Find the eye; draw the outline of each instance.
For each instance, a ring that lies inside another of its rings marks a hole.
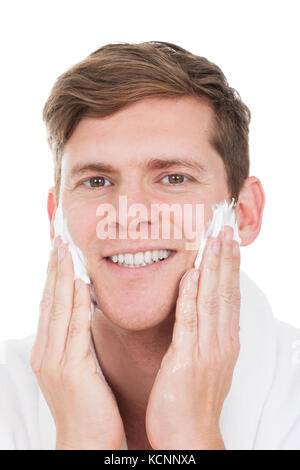
[[[166,178],[168,178],[168,182],[172,184],[172,185],[179,184],[185,182],[184,179],[184,178],[189,179],[183,175],[179,174],[171,174],[166,176],[162,179],[162,181]]]
[[[105,177],[101,176],[94,176],[96,177],[92,177],[87,180],[83,182],[83,184],[91,188],[96,188],[106,186],[111,184],[109,182]],[[109,184],[106,184],[107,183]]]

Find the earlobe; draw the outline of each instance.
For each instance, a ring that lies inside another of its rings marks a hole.
[[[240,192],[237,206],[236,213],[239,231],[239,235],[241,239],[241,246],[246,246],[251,244],[257,237],[260,231],[262,222],[263,211],[265,203],[265,195],[260,180],[253,176],[247,178]]]
[[[51,240],[53,240],[55,235],[54,228],[54,223],[53,225],[56,208],[55,191],[55,187],[51,187],[48,192],[47,209],[49,219],[50,223],[50,234]]]

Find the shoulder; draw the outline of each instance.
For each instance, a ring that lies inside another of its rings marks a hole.
[[[30,357],[35,337],[35,335],[31,335],[23,339],[3,341],[0,345],[0,449],[11,449],[22,448],[27,449],[31,447],[34,431],[34,425],[38,411],[39,390],[37,381],[31,369],[30,362]]]
[[[300,328],[294,326],[284,322],[275,318],[276,329],[277,331],[277,336],[279,344],[280,345],[284,347],[285,346],[291,341],[293,341],[300,340]]]
[[[265,294],[258,286],[245,272],[241,271],[240,283],[241,289],[241,310],[240,333],[241,344],[240,363],[240,387],[247,388],[249,399],[258,410],[257,423],[253,444],[255,449],[300,449],[300,329],[279,320],[274,317],[271,306]]]
[[[300,394],[300,329],[274,318],[277,343],[276,371],[275,378],[275,384],[277,379],[279,388],[288,389],[295,386]],[[300,409],[300,399],[299,401],[299,411]]]
[[[281,321],[275,319],[277,339],[277,345],[276,372],[274,380],[274,385],[278,390],[283,392],[283,396],[288,400],[285,406],[286,412],[290,408],[290,404],[294,402],[294,412],[297,412],[300,419],[300,338],[300,329]],[[300,434],[299,436],[299,449],[300,447]]]
[[[27,381],[32,381],[34,377],[30,364],[30,358],[31,352],[35,338],[35,335],[31,335],[21,339],[7,340],[0,344],[0,358],[1,378],[12,384],[13,382],[16,386],[20,383],[20,379],[24,379]]]
[[[264,441],[270,439],[270,444],[269,448],[278,449],[295,450],[300,450],[300,344],[300,329],[275,318],[274,320],[276,336],[276,353],[274,374],[271,388],[267,399],[262,417],[261,430],[264,435]]]

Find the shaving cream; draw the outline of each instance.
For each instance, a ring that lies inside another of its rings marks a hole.
[[[74,280],[79,279],[88,284],[90,284],[90,289],[92,301],[91,306],[91,316],[94,312],[94,304],[96,303],[96,299],[94,289],[87,272],[86,265],[86,260],[82,252],[78,246],[74,243],[72,238],[69,232],[66,219],[64,218],[61,204],[59,204],[56,210],[54,224],[55,237],[60,236],[63,243],[66,243],[71,254],[73,262],[74,272]]]
[[[223,226],[227,225],[232,227],[234,232],[233,235],[233,240],[237,240],[240,245],[241,240],[239,236],[235,209],[233,209],[234,202],[234,198],[232,198],[232,202],[228,205],[227,201],[222,202],[215,205],[211,205],[213,215],[208,227],[205,231],[203,231],[199,249],[194,265],[195,268],[199,269],[201,261],[207,240],[210,237],[217,237]]]

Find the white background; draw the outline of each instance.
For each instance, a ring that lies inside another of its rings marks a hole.
[[[242,269],[264,290],[276,317],[300,328],[299,272],[300,259],[299,238],[299,185],[300,167],[299,140],[300,78],[298,1],[200,1],[112,1],[71,0],[15,1],[1,2],[0,13],[1,75],[1,196],[1,292],[0,339],[21,338],[35,331],[38,319],[38,307],[45,279],[50,246],[49,225],[46,209],[47,191],[53,183],[52,157],[46,142],[46,133],[42,119],[42,109],[55,79],[68,68],[104,44],[111,42],[137,42],[156,40],[173,42],[218,64],[225,74],[231,86],[237,89],[252,112],[250,139],[251,175],[257,176],[262,182],[266,196],[266,203],[261,233],[253,245],[242,249]]]

